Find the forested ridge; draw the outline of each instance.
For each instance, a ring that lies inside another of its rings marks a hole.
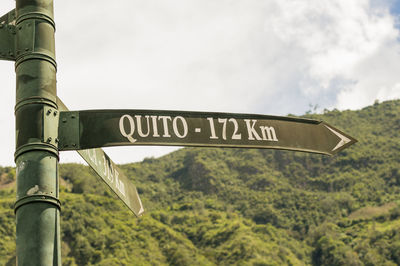
[[[148,158],[138,163],[120,165],[125,173],[137,187],[146,210],[144,217],[136,218],[106,187],[89,167],[78,164],[60,164],[62,215],[62,265],[294,265],[400,265],[400,99],[376,104],[357,111],[325,110],[323,114],[308,114],[302,117],[320,119],[342,130],[357,139],[358,143],[332,157],[307,153],[273,150],[244,149],[190,148],[182,149],[159,158]],[[0,265],[15,265],[15,226],[13,206],[15,199],[15,169],[10,167],[0,167]]]

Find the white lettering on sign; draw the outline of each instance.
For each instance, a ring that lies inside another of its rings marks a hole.
[[[99,163],[98,164],[97,155],[95,149],[90,149],[88,150],[82,150],[87,156],[88,158],[91,162],[93,164],[97,167]]]
[[[168,120],[170,121],[172,120],[170,116],[159,116],[158,119],[161,120],[162,120],[163,124],[163,128],[164,132],[163,137],[168,137],[168,138],[172,136],[169,134],[168,125]]]
[[[181,116],[170,116],[164,115],[160,116],[152,115],[137,115],[133,116],[124,113],[119,120],[119,127],[121,135],[127,139],[131,143],[135,143],[138,139],[151,137],[156,138],[176,138],[183,139],[188,136],[189,131],[197,133],[204,132],[209,132],[209,136],[203,134],[202,136],[211,140],[231,141],[232,140],[242,140],[243,133],[247,132],[247,141],[278,141],[277,132],[273,126],[259,125],[259,121],[255,119],[218,118],[207,117],[208,124],[201,122],[202,118],[198,118],[200,123],[195,122],[194,126],[201,124],[207,128],[204,130],[200,127],[189,129],[188,118]]]
[[[111,170],[109,166],[109,163],[104,154],[103,155],[103,167],[104,175],[112,184],[113,180],[113,172],[112,174]]]
[[[83,157],[87,159],[91,162],[88,162],[92,167],[102,178],[107,183],[111,186],[116,188],[124,197],[126,197],[125,184],[119,178],[119,173],[110,161],[104,154],[100,155],[100,162],[98,159],[97,149],[89,149],[87,150],[80,150],[87,156]]]
[[[249,136],[248,139],[251,140],[262,140],[262,139],[258,134],[254,127],[257,121],[258,120],[251,120],[251,124],[252,123],[250,126],[250,120],[246,119],[244,120],[245,122],[247,127],[248,135]]]
[[[174,118],[173,123],[173,130],[175,134],[178,138],[185,138],[187,136],[188,132],[188,126],[186,121],[182,116],[178,116]],[[183,129],[183,133],[180,133],[177,126],[178,120],[181,122]]]
[[[210,139],[218,139],[218,137],[216,135],[214,123],[214,121],[212,117],[207,118],[208,122],[209,120],[210,126],[210,132],[211,134]]]
[[[228,122],[232,123],[234,127],[234,130],[230,139],[235,140],[240,140],[242,139],[241,134],[238,133],[239,129],[239,126],[237,120],[233,118],[228,119],[226,118],[218,118],[218,123],[222,124],[222,138],[223,140],[227,140],[227,126]],[[214,123],[214,119],[210,117],[206,119],[209,121],[210,127],[210,132],[211,134],[210,139],[219,139],[219,138],[216,134],[215,124]]]
[[[231,118],[230,117],[229,122],[233,123],[234,127],[234,131],[232,137],[232,139],[236,140],[240,140],[241,138],[241,134],[238,134],[238,128],[239,130],[238,121],[237,123],[236,119]]]
[[[125,190],[125,186],[123,182],[118,178],[119,174],[116,170],[115,173],[115,184],[119,192],[125,197],[126,197]]]
[[[153,130],[153,137],[160,137],[160,135],[158,133],[157,120],[157,116],[151,116],[152,120]]]
[[[140,137],[147,137],[150,133],[150,127],[149,116],[147,115],[145,116],[147,123],[147,133],[143,133],[142,129],[141,116],[142,115],[137,115],[135,116],[138,130],[138,133]]]
[[[278,141],[275,130],[273,127],[264,126],[260,126],[261,131],[263,138],[263,140],[272,141]]]
[[[252,120],[246,119],[243,121],[245,121],[248,133],[248,139],[251,140],[255,140],[274,141],[278,141],[276,134],[275,127],[261,126],[260,127],[262,138],[257,131],[255,126],[257,122],[257,120]]]
[[[138,137],[144,138],[149,137],[152,130],[152,137],[156,137],[171,138],[173,133],[175,137],[181,138],[181,139],[186,137],[188,133],[188,124],[185,118],[181,116],[177,116],[173,118],[170,116],[151,116],[147,115],[143,117],[140,115],[135,115],[136,123],[132,116],[126,114],[120,117],[119,123],[119,127],[121,135],[129,140],[129,142],[134,143],[138,140],[133,137],[137,128]],[[142,124],[144,120],[146,127],[144,131]],[[169,128],[172,123],[172,131],[171,133]],[[161,122],[161,127],[157,122],[159,121]],[[150,119],[151,121],[151,128],[150,125]],[[160,137],[160,132],[162,134]]]
[[[124,115],[120,118],[119,125],[120,131],[123,136],[125,137],[132,143],[137,142],[135,141],[137,140],[132,137],[134,133],[135,129],[135,124],[133,118],[129,115]],[[125,118],[127,118],[129,123],[130,129],[128,134],[125,130],[124,123]]]
[[[226,128],[227,120],[226,118],[224,119],[219,118],[218,121],[220,123],[222,123],[222,136],[223,140],[226,140]]]
[[[220,125],[221,132],[220,134],[223,140],[228,140],[228,135],[227,130],[229,123],[233,127],[233,131],[231,137],[230,135],[230,140],[242,140],[242,135],[239,129],[239,124],[235,118],[220,118],[216,119],[209,117],[206,119],[209,121],[210,131],[210,135],[209,139],[219,139],[214,121],[217,120]],[[256,126],[257,120],[244,119],[248,135],[248,140],[269,141],[278,141],[276,134],[275,128],[270,126],[259,126],[259,130]]]

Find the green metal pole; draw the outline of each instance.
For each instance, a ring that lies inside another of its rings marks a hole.
[[[61,265],[60,244],[60,210],[58,176],[58,153],[57,142],[58,114],[56,100],[56,76],[55,43],[54,39],[55,27],[53,16],[53,0],[16,0],[16,59],[15,68],[17,80],[15,113],[16,119],[16,145],[15,160],[17,168],[17,197],[15,206],[16,220],[17,265]]]

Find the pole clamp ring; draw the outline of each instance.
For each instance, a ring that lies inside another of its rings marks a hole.
[[[23,197],[16,201],[14,205],[14,212],[16,213],[19,207],[20,207],[27,204],[36,203],[46,203],[54,205],[60,210],[61,210],[61,203],[59,199],[55,197],[48,195],[40,194],[36,194],[38,195],[31,195]]]
[[[28,97],[30,98],[26,98],[18,102],[17,103],[14,109],[15,114],[20,107],[31,104],[40,104],[47,105],[53,108],[58,109],[58,108],[57,104],[53,101],[52,100],[41,97]]]
[[[57,148],[50,144],[44,143],[27,143],[29,144],[25,144],[17,148],[16,152],[14,154],[14,158],[16,162],[17,157],[26,152],[33,151],[46,151],[51,153],[55,155],[59,161],[59,153]]]
[[[17,17],[16,22],[16,26],[25,20],[32,19],[43,20],[49,23],[55,30],[55,24],[54,19],[47,15],[42,13],[34,12],[31,12],[24,14]]]
[[[55,60],[52,56],[45,53],[34,52],[30,52],[32,53],[26,54],[16,58],[15,63],[15,69],[22,63],[29,60],[43,60],[48,62],[52,64],[57,71],[57,64]]]

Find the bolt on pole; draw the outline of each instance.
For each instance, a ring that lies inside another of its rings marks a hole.
[[[55,26],[53,15],[53,0],[16,0],[16,45],[15,49],[16,97],[15,115],[16,119],[16,146],[15,159],[17,170],[17,197],[15,205],[16,221],[16,233],[17,265],[61,265],[60,244],[60,213],[58,167],[58,115],[56,88],[55,39],[54,41]]]

